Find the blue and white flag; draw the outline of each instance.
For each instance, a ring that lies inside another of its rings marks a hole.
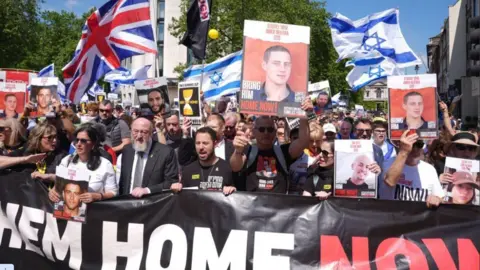
[[[194,65],[184,71],[184,81],[197,81],[201,82],[202,89],[205,101],[213,100],[223,96],[234,94],[240,90],[242,65],[242,51],[238,51],[217,60],[203,67],[203,76],[202,73],[202,65]]]
[[[401,75],[401,70],[397,68],[394,61],[392,59],[384,57],[377,57],[375,58],[371,58],[355,60],[355,59],[350,61],[346,63],[346,66],[352,66],[354,67],[349,73],[346,78],[347,81],[351,88],[355,92],[369,84],[379,80],[384,79],[388,76],[393,75]]]
[[[92,86],[92,87],[89,88],[87,92],[88,95],[94,97],[96,96],[95,93],[100,92],[104,92],[104,89],[99,85],[98,84],[96,81]]]
[[[48,65],[38,72],[37,77],[55,77],[54,72],[54,63],[53,63],[49,65]]]
[[[333,44],[339,56],[338,61],[349,58],[353,58],[360,59],[366,57],[379,56],[383,56],[390,59],[396,64],[398,68],[403,68],[422,64],[421,61],[408,45],[401,31],[399,23],[399,11],[396,9],[390,9],[385,11],[370,15],[358,20],[354,21],[338,13],[330,20],[330,25]]]
[[[127,85],[134,85],[135,81],[138,80],[143,80],[148,79],[148,71],[152,65],[148,65],[141,68],[131,70],[121,67],[106,74],[104,78],[104,81],[112,83]]]

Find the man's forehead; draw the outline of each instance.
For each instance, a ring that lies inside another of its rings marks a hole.
[[[100,103],[99,106],[99,108],[105,109],[109,109],[112,108],[111,104],[103,105],[105,104]]]
[[[179,123],[179,120],[177,116],[175,115],[173,115],[165,120],[167,121],[165,122],[170,123]]]
[[[65,189],[68,190],[78,190],[80,189],[79,185],[71,183],[67,183],[69,184],[66,184]]]
[[[149,93],[148,96],[150,98],[161,98],[161,96],[160,92],[156,91],[153,91]]]
[[[255,122],[255,126],[258,127],[272,127],[274,126],[274,122],[273,119],[269,118],[260,118]]]
[[[50,89],[48,88],[41,88],[38,93],[40,94],[41,93],[48,93],[49,94],[50,93]]]
[[[270,55],[269,60],[271,61],[275,60],[273,61],[285,60],[285,62],[290,62],[290,60],[291,58],[289,53],[282,51],[278,51],[274,52],[271,52]]]

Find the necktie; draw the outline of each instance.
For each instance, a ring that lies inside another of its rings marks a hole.
[[[137,161],[136,161],[133,185],[132,189],[136,188],[137,187],[142,187],[143,175],[143,152],[137,152]]]

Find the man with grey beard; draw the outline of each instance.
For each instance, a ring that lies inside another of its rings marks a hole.
[[[133,142],[125,147],[117,162],[117,179],[120,191],[120,195],[130,194],[138,199],[145,195],[154,192],[159,192],[165,189],[169,189],[172,184],[179,181],[179,171],[177,166],[177,162],[174,150],[167,146],[159,143],[152,140],[153,126],[151,122],[144,118],[138,118],[131,125],[132,130],[131,141]]]

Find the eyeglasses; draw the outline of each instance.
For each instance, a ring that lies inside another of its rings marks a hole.
[[[356,131],[360,134],[366,133],[369,134],[373,131],[370,129],[356,129]]]
[[[75,144],[81,143],[82,144],[86,144],[92,140],[90,140],[82,138],[76,138],[75,140]]]
[[[473,152],[477,151],[478,147],[477,146],[469,145],[459,144],[455,144],[456,149],[460,151],[463,151],[467,150],[471,152]]]
[[[266,133],[272,133],[276,130],[272,127],[261,127],[257,128],[258,131],[262,133],[268,132]]]
[[[132,133],[135,135],[140,133],[142,135],[148,135],[149,133],[149,131],[139,130],[132,130]]]
[[[386,133],[386,130],[374,130],[374,132],[379,134]]]
[[[11,129],[8,127],[0,127],[0,132],[10,131],[9,130]]]
[[[47,141],[52,141],[56,139],[57,137],[57,135],[55,134],[53,134],[49,136],[43,136],[42,138],[49,140]]]
[[[324,157],[328,157],[331,153],[326,150],[321,150],[320,152]]]
[[[225,129],[228,130],[233,129],[231,130],[235,129],[235,126],[225,126]]]
[[[111,111],[112,110],[106,109],[107,110],[101,109],[98,110],[102,113],[110,113]]]

